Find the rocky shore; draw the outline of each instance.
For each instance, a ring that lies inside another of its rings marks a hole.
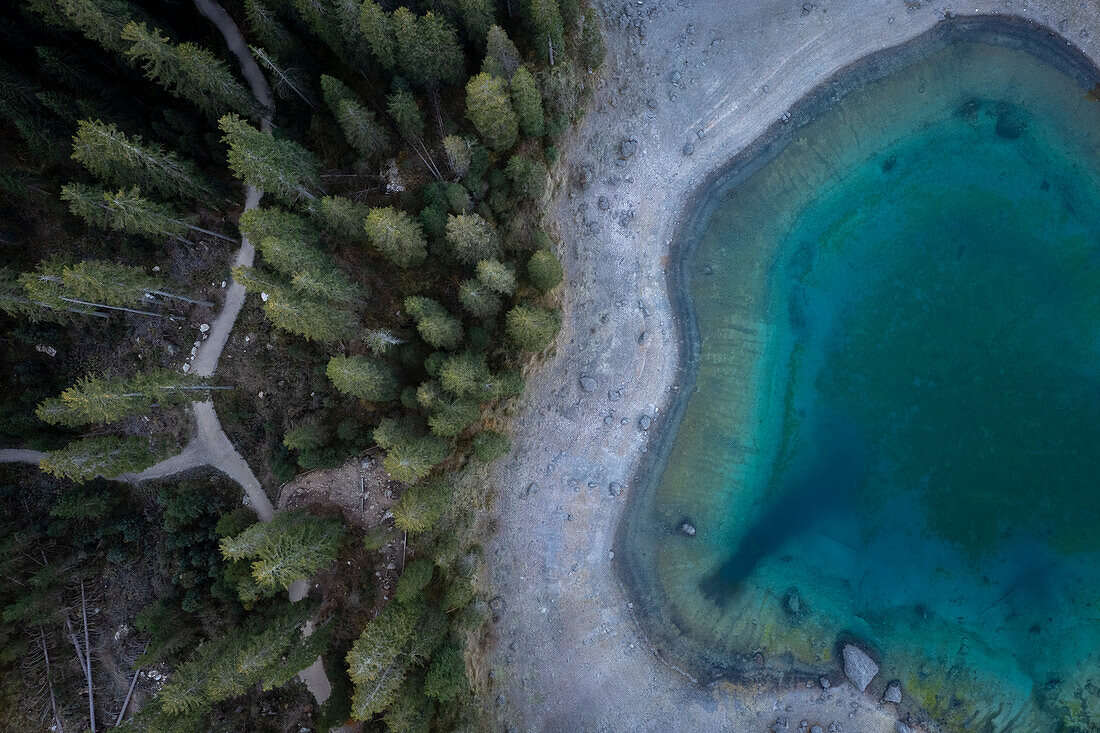
[[[662,428],[669,396],[683,386],[678,361],[679,326],[672,319],[666,282],[673,236],[688,201],[705,178],[784,116],[792,104],[839,69],[876,50],[896,45],[925,31],[949,13],[1014,14],[1057,30],[1095,59],[1100,57],[1100,8],[1075,2],[978,0],[961,7],[910,0],[834,0],[815,3],[633,0],[627,3],[603,3],[609,59],[601,78],[589,77],[595,89],[592,110],[563,150],[563,176],[556,196],[556,230],[567,275],[562,294],[565,319],[555,353],[535,369],[515,426],[515,452],[498,466],[497,533],[488,547],[493,594],[507,600],[495,610],[491,681],[500,730],[908,731],[920,728],[897,718],[896,699],[905,697],[901,686],[870,684],[878,665],[861,649],[843,653],[844,667],[816,682],[701,685],[661,659],[634,621],[632,598],[615,571],[614,535],[651,437]]]

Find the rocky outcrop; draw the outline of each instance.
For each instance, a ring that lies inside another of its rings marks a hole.
[[[869,655],[861,649],[850,643],[844,645],[842,652],[843,660],[843,669],[846,676],[856,688],[861,692],[865,691],[870,683],[879,671],[879,667]]]

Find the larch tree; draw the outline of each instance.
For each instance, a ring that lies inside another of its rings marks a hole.
[[[406,488],[393,508],[394,522],[398,528],[411,534],[417,534],[430,530],[446,512],[451,498],[451,490],[447,483],[441,479],[433,479]]]
[[[455,349],[462,340],[463,332],[461,321],[449,313],[446,308],[434,300],[420,296],[408,296],[404,302],[405,308],[417,323],[417,329],[424,341],[435,348],[450,350]]]
[[[156,28],[151,29],[144,23],[128,22],[122,30],[122,38],[131,45],[125,54],[141,65],[147,77],[177,96],[186,100],[214,117],[232,112],[258,117],[259,111],[257,103],[249,90],[233,76],[226,64],[214,54],[192,43],[174,44]]]
[[[405,212],[389,207],[372,209],[366,219],[364,225],[366,233],[371,245],[397,266],[405,268],[414,267],[422,263],[427,257],[426,241],[420,224]]]
[[[544,129],[542,99],[534,78],[525,67],[520,66],[512,76],[510,81],[512,105],[517,117],[520,130],[529,137],[537,138],[543,135]]]
[[[495,231],[490,223],[477,214],[462,214],[458,215],[448,215],[446,227],[446,238],[455,257],[461,262],[473,264],[480,260],[494,258],[499,255],[499,241]]]
[[[527,304],[520,303],[513,308],[506,314],[506,331],[519,348],[529,351],[541,351],[551,343],[560,329],[561,323],[560,314],[554,311]]]
[[[286,589],[295,581],[308,579],[318,570],[333,563],[346,536],[346,530],[338,520],[314,517],[303,511],[279,512],[271,521],[256,523],[237,535],[223,538],[220,542],[221,554],[228,560],[247,560],[251,562],[251,573],[256,583],[263,589]]]
[[[383,460],[383,467],[393,479],[407,483],[413,483],[427,476],[435,466],[446,458],[448,451],[448,444],[443,440],[433,435],[424,435],[412,426],[388,419],[380,422],[374,431],[373,436],[377,444],[387,452]]]
[[[391,368],[379,359],[365,356],[347,356],[339,355],[331,358],[326,368],[326,374],[338,391],[372,402],[388,402],[396,399],[399,393],[399,386],[396,376]]]
[[[486,395],[486,387],[491,383],[491,374],[484,355],[469,351],[464,351],[445,358],[440,366],[439,375],[440,384],[450,393],[460,397],[471,397],[480,398]]]
[[[114,436],[87,437],[73,442],[60,449],[48,452],[39,465],[42,470],[51,475],[81,483],[100,477],[114,478],[127,473],[136,473],[153,465],[167,453],[163,446],[143,436],[120,437]]]
[[[125,187],[137,186],[144,190],[151,190],[167,197],[184,196],[198,200],[208,200],[212,195],[209,185],[193,165],[172,152],[167,152],[157,144],[144,142],[140,136],[127,136],[114,124],[91,119],[79,122],[74,138],[72,157],[98,178]]]
[[[377,120],[373,111],[367,109],[347,86],[333,77],[322,74],[321,85],[325,101],[336,119],[348,142],[365,161],[385,154],[389,147],[388,134],[383,124]]]
[[[247,184],[260,189],[291,204],[300,199],[314,200],[315,196],[310,189],[318,189],[320,182],[319,163],[312,153],[298,143],[266,134],[243,120],[236,113],[221,117],[218,124],[224,134],[223,141],[229,145],[228,162],[235,175]]]
[[[515,292],[516,282],[514,270],[510,266],[506,265],[495,259],[486,259],[478,262],[476,268],[478,280],[494,292],[504,295],[509,295]]]
[[[466,87],[466,114],[490,149],[499,152],[507,150],[515,144],[518,133],[518,123],[516,115],[512,107],[502,78],[484,73],[480,73],[469,81]]]
[[[458,135],[447,135],[441,142],[448,165],[456,177],[460,180],[466,177],[469,172],[472,161],[472,142]]]

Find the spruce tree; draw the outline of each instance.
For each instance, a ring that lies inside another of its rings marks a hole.
[[[562,18],[557,0],[530,0],[528,8],[529,20],[531,26],[532,40],[536,53],[540,59],[554,61],[564,55],[564,30]]]
[[[313,245],[320,244],[320,235],[312,222],[301,216],[277,207],[258,207],[242,213],[239,224],[241,233],[255,243],[269,237],[300,241]]]
[[[512,155],[505,169],[506,176],[512,181],[512,190],[518,199],[536,201],[541,198],[546,189],[548,178],[548,170],[540,163],[522,155]]]
[[[318,570],[334,562],[341,544],[346,536],[346,530],[338,520],[314,517],[303,511],[288,511],[277,514],[273,520],[254,524],[237,535],[221,539],[219,546],[223,557],[229,560],[251,560],[251,574],[258,585],[265,589],[286,589],[295,581],[308,579]]]
[[[407,671],[409,662],[406,652],[416,633],[419,617],[416,606],[392,602],[376,618],[369,622],[346,656],[348,674],[354,685],[352,704],[352,717],[358,720],[368,720],[385,710],[394,699]]]
[[[503,79],[482,72],[469,80],[466,89],[466,114],[490,149],[499,152],[507,150],[515,144],[518,132],[518,122],[508,97]]]
[[[360,18],[360,28],[367,44],[372,54],[380,65],[387,70],[392,70],[396,64],[396,44],[390,16],[375,0],[367,0],[363,3]]]
[[[476,267],[478,280],[494,292],[506,295],[514,293],[516,286],[515,274],[512,268],[495,259],[480,260]]]
[[[424,694],[422,681],[416,676],[405,679],[394,700],[387,708],[382,718],[388,731],[401,731],[405,733],[430,733],[435,712],[435,702]]]
[[[331,436],[329,429],[323,422],[318,420],[304,423],[290,430],[284,435],[283,444],[287,449],[302,451],[320,448],[327,444]]]
[[[140,136],[127,136],[115,124],[89,120],[80,121],[74,138],[72,157],[97,177],[124,187],[136,187],[154,191],[167,197],[182,196],[204,200],[211,197],[210,187],[195,167],[172,152],[166,152],[157,144],[144,142]]]
[[[387,97],[387,111],[392,118],[401,135],[407,138],[418,137],[424,133],[424,118],[414,95],[407,90],[397,89]]]
[[[463,332],[461,321],[450,314],[442,305],[431,299],[418,296],[410,296],[405,299],[404,304],[407,311],[417,321],[417,330],[426,343],[438,349],[454,350],[462,339]]]
[[[361,291],[328,255],[304,241],[272,236],[268,236],[260,240],[258,248],[266,263],[290,279],[291,285],[296,289],[313,297],[331,301],[347,301],[357,296]]]
[[[518,304],[506,316],[506,328],[507,332],[514,342],[522,349],[530,351],[540,351],[550,344],[560,329],[561,322],[560,315],[554,311],[527,304]]]
[[[459,300],[466,311],[476,318],[483,319],[495,315],[501,307],[501,300],[498,294],[478,279],[471,279],[463,282],[459,289]]]
[[[356,321],[349,313],[339,310],[307,296],[283,289],[269,293],[263,307],[265,314],[277,328],[296,334],[310,340],[320,342],[331,342],[352,337],[357,329]]]
[[[383,362],[377,359],[365,356],[345,356],[339,355],[331,358],[326,369],[326,374],[338,391],[372,402],[387,402],[396,399],[398,395],[398,381],[393,371]]]
[[[48,452],[41,462],[40,467],[45,473],[79,483],[83,483],[97,477],[113,478],[128,473],[137,473],[154,464],[164,456],[165,450],[162,446],[143,436],[120,437],[112,436],[102,436],[81,439],[70,443],[63,448]]]
[[[390,207],[372,209],[365,222],[365,229],[372,246],[378,250],[393,263],[402,268],[414,267],[422,263],[427,257],[426,243],[420,224],[406,213]]]
[[[467,36],[470,40],[479,46],[485,43],[489,28],[493,26],[495,10],[493,0],[458,0],[459,13]]]
[[[446,228],[447,240],[455,257],[460,261],[471,264],[483,259],[495,258],[499,252],[499,243],[496,233],[491,224],[477,214],[448,215]]]
[[[534,79],[524,66],[520,66],[511,78],[511,92],[512,106],[516,113],[520,130],[527,136],[535,138],[541,137],[544,131],[543,118],[542,98]]]
[[[468,688],[468,683],[465,672],[465,664],[460,651],[456,646],[448,644],[433,656],[424,681],[424,694],[441,702],[448,702],[462,695]]]
[[[395,43],[397,71],[407,80],[420,87],[435,88],[460,81],[463,77],[463,55],[454,28],[443,18],[430,11],[421,16],[416,16],[407,7],[401,6],[394,10],[390,22]]]
[[[354,93],[340,81],[328,75],[322,75],[321,84],[325,100],[336,119],[348,142],[364,159],[375,158],[385,153],[389,146],[388,134],[384,126],[375,118],[375,114],[362,105]]]
[[[466,177],[470,170],[472,158],[470,141],[457,135],[447,135],[441,143],[449,166],[456,177],[460,180]]]
[[[130,47],[122,38],[122,30],[129,20],[140,12],[131,4],[122,0],[56,0],[56,6],[70,23],[88,38],[114,54],[121,55]]]
[[[74,385],[64,390],[59,397],[46,399],[38,406],[36,413],[40,419],[50,424],[72,427],[96,423],[108,423],[147,411],[155,405],[168,406],[207,398],[210,387],[196,377],[161,369],[152,369],[129,378],[85,376]]]
[[[142,198],[137,187],[112,192],[92,186],[71,182],[61,188],[61,198],[68,203],[71,213],[82,218],[88,223],[99,227],[152,238],[166,237],[184,241],[190,228],[170,207]]]
[[[606,50],[603,41],[599,17],[595,9],[589,5],[585,11],[581,31],[581,35],[579,44],[582,63],[590,70],[599,69],[603,63],[606,54]]]
[[[244,5],[248,28],[253,36],[260,41],[260,45],[276,55],[287,57],[292,57],[304,51],[299,43],[272,9],[262,0],[245,0]]]
[[[434,564],[429,558],[418,558],[408,563],[400,575],[394,595],[394,601],[402,603],[415,601],[421,598],[421,594],[431,581],[435,568]]]
[[[436,436],[413,436],[403,438],[389,448],[383,460],[383,467],[393,479],[406,483],[413,483],[427,476],[433,468],[446,458],[448,451],[448,444]]]
[[[540,249],[533,253],[527,264],[527,274],[532,283],[543,292],[549,292],[555,289],[563,280],[563,270],[560,261],[549,249]]]
[[[430,530],[446,512],[451,498],[451,489],[443,479],[434,479],[407,487],[392,510],[396,527],[411,534],[418,534]]]
[[[509,80],[520,64],[520,55],[514,44],[501,27],[494,25],[487,32],[486,54],[481,72]]]
[[[122,30],[122,38],[131,44],[125,55],[141,64],[147,76],[175,95],[184,99],[215,117],[230,112],[252,116],[259,115],[258,105],[249,90],[234,77],[226,64],[214,54],[192,43],[174,44],[157,29],[150,30],[145,23],[128,22]]]
[[[320,184],[319,163],[310,151],[295,142],[268,135],[247,123],[235,114],[222,116],[218,125],[224,133],[223,140],[229,145],[228,162],[235,175],[247,184],[260,189],[289,203],[293,203],[302,198],[312,200],[316,197],[310,192]]]
[[[311,208],[311,212],[327,233],[339,241],[358,243],[368,241],[365,228],[365,224],[371,210],[369,206],[340,196],[324,196]]]

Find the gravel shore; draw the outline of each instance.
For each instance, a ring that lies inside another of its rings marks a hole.
[[[980,0],[958,5],[898,0],[828,0],[805,4],[770,0],[637,0],[626,4],[602,3],[609,60],[596,86],[592,110],[563,149],[565,179],[558,189],[555,227],[567,276],[562,295],[565,323],[554,354],[536,368],[515,424],[515,452],[498,467],[497,533],[489,545],[492,591],[504,600],[494,618],[493,690],[500,729],[560,731],[695,730],[766,731],[782,720],[794,732],[802,721],[833,731],[895,731],[895,708],[841,683],[826,690],[815,684],[701,685],[658,658],[633,619],[630,596],[616,574],[613,538],[650,437],[661,428],[668,396],[679,387],[678,327],[671,315],[666,279],[673,234],[699,184],[783,116],[791,105],[832,74],[869,53],[904,42],[930,28],[949,12],[957,14],[1014,14],[1056,30],[1095,59],[1100,59],[1100,7],[1077,2]]]

